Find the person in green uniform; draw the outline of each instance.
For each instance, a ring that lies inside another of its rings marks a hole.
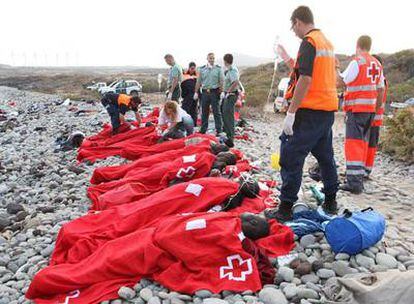
[[[224,132],[226,133],[228,141],[226,144],[230,146],[234,146],[233,142],[234,138],[235,128],[235,122],[234,118],[235,104],[237,100],[239,92],[240,85],[239,78],[239,72],[237,67],[233,66],[233,54],[226,54],[223,58],[225,67],[224,78],[224,90],[222,93],[222,111]]]
[[[175,61],[174,57],[170,54],[166,54],[164,57],[165,60],[168,65],[171,66],[168,77],[167,84],[168,91],[167,96],[167,100],[173,100],[178,102],[180,98],[181,94],[181,89],[180,87],[183,75],[183,71],[180,65],[178,65]]]
[[[202,125],[200,131],[201,133],[205,133],[208,128],[208,122],[210,111],[210,107],[211,105],[214,117],[216,132],[218,136],[222,131],[222,118],[220,106],[220,97],[223,87],[223,81],[224,75],[221,67],[215,64],[215,57],[214,53],[209,53],[207,58],[208,63],[199,69],[199,77],[197,80],[194,97],[196,101],[198,98],[198,92],[201,87],[201,117]]]

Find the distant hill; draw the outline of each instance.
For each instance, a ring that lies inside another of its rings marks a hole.
[[[234,58],[236,59],[234,59],[236,63],[239,67],[249,67],[256,66],[262,64],[271,63],[273,60],[270,58],[257,57],[244,54],[240,54],[237,53],[233,54]]]
[[[249,55],[237,53],[233,53],[234,58],[234,62],[237,67],[242,69],[248,67],[254,67],[263,64],[271,63],[273,59],[269,58],[257,57]],[[219,60],[217,60],[217,63],[222,66],[224,65],[222,58],[224,56],[219,56]]]
[[[380,54],[384,60],[384,71],[389,83],[388,101],[402,102],[411,97],[414,97],[414,49],[410,49],[391,54]],[[263,106],[266,102],[273,74],[273,62],[255,67],[250,67],[243,70],[241,75],[241,79],[246,91],[248,104],[255,106]],[[276,87],[281,77],[287,77],[290,71],[283,63],[278,66],[274,87]],[[337,57],[339,59],[342,71],[346,67],[353,57],[339,54]]]

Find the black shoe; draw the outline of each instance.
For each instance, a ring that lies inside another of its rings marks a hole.
[[[224,141],[225,145],[229,147],[229,148],[233,148],[234,146],[234,142],[230,139],[228,139]]]
[[[322,208],[324,212],[330,215],[336,215],[338,213],[338,209],[336,200],[332,201],[326,201],[322,204]]]
[[[340,185],[339,188],[340,190],[345,191],[352,192],[350,193],[357,194],[361,194],[362,192],[362,187],[358,188],[353,187],[351,186],[347,183]]]
[[[292,204],[284,203],[283,202],[279,205],[279,209],[269,209],[265,210],[264,214],[267,219],[275,219],[279,222],[282,223],[293,220]]]

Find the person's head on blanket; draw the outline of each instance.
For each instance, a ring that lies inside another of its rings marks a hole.
[[[240,176],[238,183],[239,183],[239,188],[238,192],[234,195],[230,196],[224,204],[223,210],[227,211],[235,208],[240,206],[245,198],[255,198],[259,196],[260,188],[258,182],[248,174],[245,174]]]
[[[244,235],[248,238],[252,240],[257,240],[264,237],[268,236],[270,231],[269,224],[265,218],[259,216],[252,213],[246,213],[248,212],[241,214],[240,216],[242,223],[242,230]]]
[[[237,161],[237,159],[236,155],[229,151],[227,152],[222,152],[218,153],[215,162],[213,163],[212,170],[217,169],[220,171],[224,170],[227,165],[235,165]]]

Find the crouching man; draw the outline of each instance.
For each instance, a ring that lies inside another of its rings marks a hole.
[[[139,113],[138,108],[141,103],[141,100],[139,96],[131,96],[124,94],[107,93],[103,97],[101,101],[102,104],[105,108],[110,116],[112,128],[112,133],[113,135],[118,133],[118,129],[121,124],[125,122],[125,116],[126,112],[131,110],[135,113],[135,117],[138,124],[141,123],[141,118]]]

